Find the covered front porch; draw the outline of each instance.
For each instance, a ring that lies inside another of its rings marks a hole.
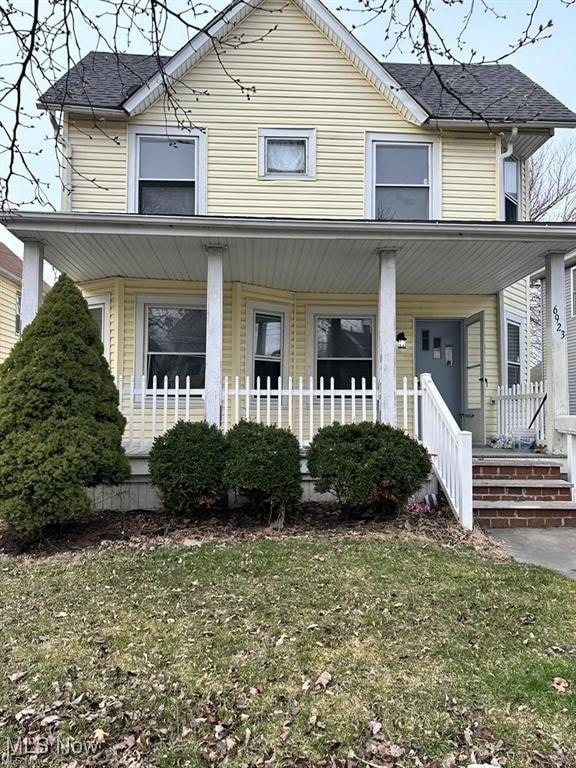
[[[43,258],[79,283],[102,328],[103,343],[120,391],[121,406],[127,418],[126,441],[131,450],[145,451],[150,442],[180,418],[208,420],[224,429],[243,417],[292,428],[304,447],[320,426],[335,421],[381,420],[405,429],[429,446],[440,479],[459,514],[467,509],[472,443],[482,444],[497,428],[497,388],[502,379],[502,289],[546,264],[553,285],[563,280],[563,254],[576,247],[576,229],[563,226],[485,223],[337,221],[159,217],[113,214],[19,214],[6,223],[25,243],[22,314],[24,325],[32,319],[39,305]],[[548,386],[548,410],[561,407],[566,366],[561,338],[546,346],[555,380]],[[557,448],[560,439],[550,418],[549,446]],[[565,309],[558,294],[554,304],[560,318]]]

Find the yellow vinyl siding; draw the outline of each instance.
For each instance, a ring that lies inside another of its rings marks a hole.
[[[427,132],[405,119],[296,6],[283,0],[267,0],[241,23],[233,33],[253,42],[226,50],[226,70],[256,91],[248,98],[223,70],[214,53],[207,54],[175,87],[174,98],[195,126],[207,129],[207,214],[216,215],[287,216],[329,218],[364,218],[366,132],[423,134]],[[73,210],[121,210],[126,208],[127,165],[125,124],[100,119],[95,129],[91,119],[75,118],[69,129],[75,165]],[[443,218],[497,218],[496,138],[487,131],[473,134],[427,131],[429,136],[442,136]],[[258,179],[258,131],[259,127],[316,128],[316,177],[312,179]],[[142,125],[178,124],[172,110],[161,98],[130,122]],[[97,178],[102,189],[88,181]]]
[[[15,332],[16,310],[16,300],[17,292],[21,290],[19,284],[5,277],[0,276],[0,363],[6,358],[19,337]]]
[[[223,376],[244,378],[252,363],[246,359],[248,334],[253,332],[249,325],[248,304],[277,304],[291,309],[290,345],[287,356],[289,368],[284,375],[291,375],[296,385],[300,376],[305,378],[313,374],[311,354],[313,329],[308,327],[311,308],[331,307],[342,308],[343,312],[363,309],[377,311],[377,294],[350,294],[296,293],[237,283],[226,283],[224,291]],[[431,318],[465,318],[480,312],[484,312],[484,365],[488,386],[485,394],[486,432],[488,436],[496,432],[496,413],[492,402],[499,377],[497,296],[465,295],[398,295],[397,300],[397,328],[404,331],[408,337],[407,348],[397,352],[397,385],[401,386],[403,376],[412,378],[414,374],[414,337],[416,320]],[[136,348],[136,303],[138,295],[157,296],[205,297],[206,287],[204,283],[154,280],[124,280],[114,279],[108,287],[112,294],[110,339],[111,355],[114,361],[118,349],[124,348],[120,371],[126,384],[137,367],[135,358]],[[81,286],[85,295],[101,295],[105,290],[101,281]],[[193,410],[195,417],[201,418],[203,413],[201,404],[195,404]],[[117,299],[120,292],[123,300]]]
[[[66,119],[72,163],[72,210],[109,211],[123,212],[127,209],[126,197],[127,181],[127,124],[121,121],[99,120],[95,121],[72,115]]]

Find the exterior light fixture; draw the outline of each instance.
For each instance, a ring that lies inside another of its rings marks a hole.
[[[404,332],[401,332],[397,334],[396,339],[397,348],[400,349],[405,349],[407,345],[407,338]]]

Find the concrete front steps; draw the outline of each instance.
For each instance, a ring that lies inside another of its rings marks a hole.
[[[567,526],[576,527],[576,503],[572,501],[572,485],[561,476],[562,461],[541,456],[507,457],[488,456],[473,458],[473,489],[475,518],[482,526],[491,528]]]

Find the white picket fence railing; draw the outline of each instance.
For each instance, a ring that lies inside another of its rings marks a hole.
[[[242,418],[287,428],[294,432],[303,448],[309,443],[319,428],[335,422],[346,424],[367,421],[375,422],[378,416],[376,380],[351,381],[350,389],[336,389],[333,378],[326,384],[322,377],[316,385],[313,378],[305,380],[301,376],[296,382],[290,377],[285,381],[280,379],[273,385],[269,379],[263,384],[259,379],[253,384],[248,377],[242,379],[225,377],[222,393],[222,428],[225,432]],[[145,377],[125,379],[121,376],[117,382],[120,407],[126,418],[125,441],[129,449],[146,450],[157,436],[163,434],[179,420],[199,421],[204,418],[204,389],[191,389],[189,379],[181,383],[176,377],[173,387],[169,387],[167,379],[159,383],[155,377],[150,388]],[[397,425],[415,437],[419,437],[420,393],[417,377],[410,381],[406,376],[397,390]]]
[[[472,433],[461,430],[432,380],[430,374],[422,374],[420,380],[422,397],[421,440],[430,453],[436,476],[443,489],[449,503],[464,528],[472,529],[473,525],[472,447]]]
[[[546,393],[545,382],[530,382],[532,383],[509,386],[498,385],[496,398],[498,418],[498,433],[512,438],[514,432],[518,430],[527,430],[543,400]],[[532,426],[538,442],[545,442],[546,432],[546,408],[545,403]]]

